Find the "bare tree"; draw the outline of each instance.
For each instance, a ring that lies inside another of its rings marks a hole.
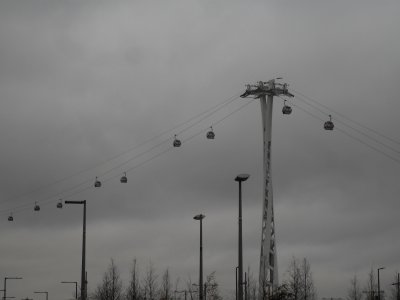
[[[220,295],[218,287],[218,282],[217,284],[215,272],[214,270],[213,272],[206,276],[205,288],[205,293],[206,299],[211,300],[221,300],[222,298]]]
[[[161,291],[161,300],[169,300],[171,297],[171,291],[172,285],[170,277],[168,268],[167,268],[164,273],[162,277],[162,282]]]
[[[257,282],[252,272],[251,273],[249,268],[248,273],[249,273],[248,278],[248,299],[251,300],[256,300],[257,298]]]
[[[137,269],[137,262],[134,258],[130,272],[130,280],[128,286],[126,290],[125,297],[126,300],[137,300],[142,299],[141,297],[140,288],[139,277],[139,273]]]
[[[286,285],[289,292],[292,296],[292,300],[300,300],[301,292],[301,274],[298,260],[293,256],[287,271],[287,276]]]
[[[300,272],[302,283],[301,285],[302,299],[307,300],[315,300],[316,296],[316,294],[310,265],[307,259],[303,257],[303,261],[302,263]]]
[[[97,286],[96,290],[93,295],[93,298],[97,300],[122,300],[122,282],[120,278],[120,274],[118,269],[114,262],[112,258],[110,264],[105,274],[104,272],[102,283]]]
[[[361,300],[362,296],[362,293],[358,279],[356,275],[354,275],[350,282],[350,286],[348,290],[347,300]]]
[[[158,283],[157,282],[157,275],[154,267],[151,261],[149,261],[149,262],[143,284],[143,288],[144,298],[145,299],[153,300],[157,298]]]
[[[364,292],[367,294],[366,300],[375,300],[377,285],[375,280],[374,271],[372,267],[371,268],[371,269],[369,273],[368,272],[368,277],[366,287]]]

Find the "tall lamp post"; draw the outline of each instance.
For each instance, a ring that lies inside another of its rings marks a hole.
[[[251,175],[245,174],[239,174],[235,179],[239,184],[239,207],[238,228],[238,284],[237,282],[238,288],[238,295],[237,299],[239,300],[243,300],[243,263],[242,242],[242,187],[241,189],[242,182],[246,181],[249,177]]]
[[[195,220],[199,220],[200,222],[200,257],[199,276],[199,300],[203,300],[203,262],[202,247],[203,249],[202,242],[202,221],[205,217],[205,215],[201,214],[200,214],[193,217]]]
[[[4,283],[3,296],[3,300],[6,300],[7,299],[6,292],[6,286],[7,280],[12,279],[22,279],[22,277],[5,277],[4,279]]]
[[[60,283],[71,283],[75,284],[75,299],[79,299],[77,297],[77,286],[78,282],[74,281],[63,281]]]
[[[48,300],[48,292],[46,291],[36,291],[33,293],[40,294],[46,294],[46,300]]]
[[[86,250],[86,204],[86,200],[82,200],[80,201],[65,201],[65,204],[83,204],[83,230],[82,251],[82,258],[81,277],[81,300],[86,300],[86,272],[85,268]]]
[[[386,267],[381,267],[377,269],[378,279],[378,300],[381,300],[381,296],[380,285],[380,270],[384,269]]]

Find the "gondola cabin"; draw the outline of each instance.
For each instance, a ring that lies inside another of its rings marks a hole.
[[[291,114],[292,110],[292,108],[286,104],[286,99],[284,102],[284,105],[282,109],[282,113],[287,115]]]
[[[181,142],[178,138],[177,140],[176,134],[173,142],[173,147],[180,147],[181,146]]]
[[[96,188],[101,187],[102,184],[101,183],[97,178],[97,176],[94,184],[94,185]]]
[[[35,202],[34,211],[40,211],[40,206],[36,203]]]
[[[325,122],[324,125],[324,129],[327,130],[333,130],[334,126],[334,125],[332,121],[331,115],[329,115],[330,119],[330,120]]]
[[[207,139],[214,139],[215,137],[215,132],[214,134],[213,130],[211,126],[210,131],[208,131],[206,135]]]
[[[123,183],[127,183],[127,177],[125,172],[124,175],[120,178],[120,182]]]
[[[57,204],[57,208],[61,209],[63,206],[61,199]]]
[[[13,216],[11,214],[8,218],[8,221],[13,221]]]

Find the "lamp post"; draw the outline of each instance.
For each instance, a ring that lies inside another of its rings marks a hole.
[[[381,300],[381,296],[380,285],[380,270],[384,269],[386,267],[381,267],[377,269],[378,277],[378,300]]]
[[[82,200],[80,201],[65,201],[65,204],[83,204],[83,228],[82,249],[82,258],[81,277],[81,300],[86,300],[86,272],[85,268],[86,250],[86,204],[86,200]]]
[[[203,262],[202,247],[203,249],[202,242],[202,221],[205,217],[205,215],[201,214],[200,214],[193,217],[195,220],[199,220],[200,222],[200,253],[199,280],[199,300],[203,300]]]
[[[235,179],[239,184],[239,207],[238,228],[238,285],[238,300],[243,300],[243,263],[242,242],[242,191],[241,184],[248,179],[250,175],[246,174],[238,174]]]
[[[3,296],[3,300],[6,300],[7,299],[6,292],[6,283],[8,279],[22,279],[22,277],[5,277],[4,279],[4,283]]]
[[[46,294],[46,300],[48,300],[48,292],[46,291],[36,291],[33,293],[40,294]]]
[[[77,283],[79,282],[73,281],[63,281],[60,283],[71,283],[75,284],[75,299],[79,299],[77,297]]]

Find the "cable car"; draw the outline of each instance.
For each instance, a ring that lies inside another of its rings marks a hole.
[[[173,146],[174,147],[180,147],[181,145],[181,141],[178,139],[177,138],[176,134],[174,137]]]
[[[8,216],[8,221],[13,221],[13,217],[11,213],[9,217]]]
[[[102,184],[101,183],[98,179],[98,178],[97,176],[94,184],[94,185],[96,188],[99,187],[101,187]]]
[[[34,211],[40,211],[40,206],[36,203],[38,202],[35,202]]]
[[[121,183],[127,183],[127,179],[126,172],[124,172],[124,176],[121,177],[120,180]]]
[[[57,208],[61,209],[63,206],[61,198],[57,204]]]
[[[324,129],[327,130],[333,130],[334,126],[334,124],[333,124],[331,115],[329,115],[330,120],[325,122],[324,125]]]
[[[284,100],[284,105],[282,109],[282,113],[285,114],[291,114],[292,110],[292,108],[290,106],[286,105],[286,100]]]
[[[214,134],[213,129],[214,128],[210,127],[210,131],[208,131],[206,135],[207,139],[214,139],[215,137],[215,132]]]

